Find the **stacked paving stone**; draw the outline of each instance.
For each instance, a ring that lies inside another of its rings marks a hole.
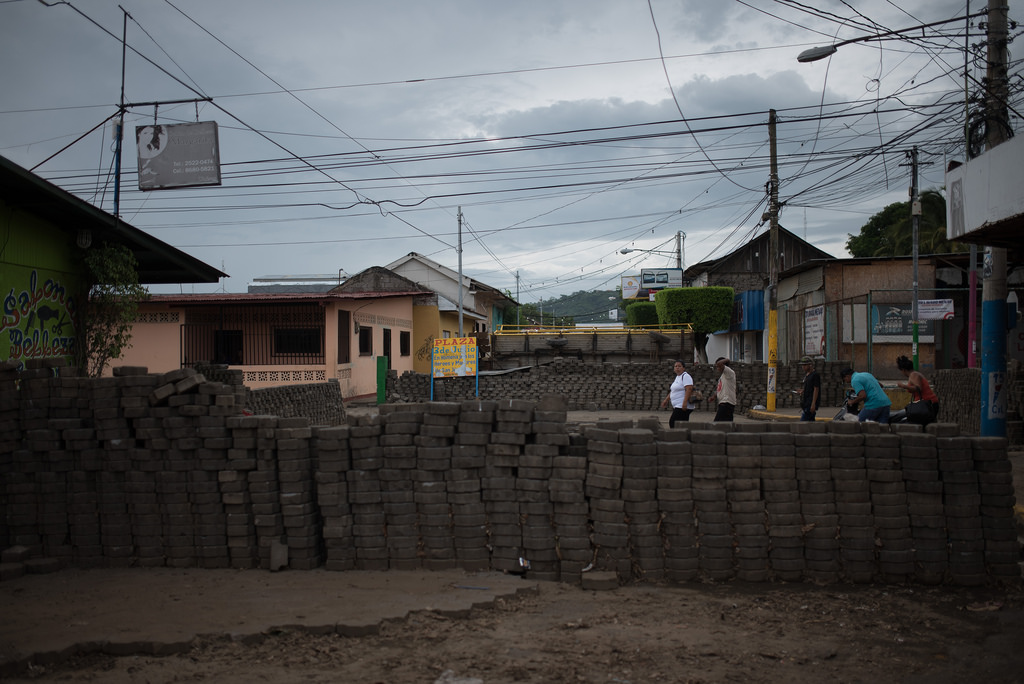
[[[621,581],[711,579],[919,582],[971,585],[1019,578],[1012,481],[1006,439],[962,437],[953,424],[885,426],[854,423],[721,425],[661,430],[656,419],[600,422],[572,435],[565,424],[566,402],[556,397],[391,405],[348,426],[310,428],[305,419],[239,414],[232,386],[208,381],[189,369],[155,376],[132,368],[100,381],[46,371],[0,375],[0,412],[17,426],[0,441],[2,543],[27,549],[13,558],[47,555],[50,564],[293,569],[488,568],[577,583],[593,570],[613,571]]]
[[[561,559],[559,553],[559,531],[551,485],[557,460],[569,443],[564,402],[560,397],[546,397],[533,407],[526,443],[520,456],[517,472],[517,488],[520,492],[520,510],[523,522],[523,547],[531,566],[531,575],[540,579],[561,580]],[[558,513],[566,513],[564,505]],[[503,414],[499,408],[499,417]]]
[[[592,540],[595,548],[594,570],[613,571],[621,578],[632,577],[632,565],[629,553],[629,537],[622,491],[623,463],[622,445],[619,440],[619,428],[631,427],[631,423],[623,424],[603,420],[601,427],[587,426],[583,433],[587,441],[587,473],[585,483],[585,493],[589,501],[590,517],[593,530]]]
[[[487,438],[484,447],[484,468],[481,474],[482,498],[488,525],[488,547],[493,568],[508,572],[522,572],[524,568],[523,542],[516,480],[519,457],[518,436],[513,433],[495,432],[499,402],[491,400],[481,400],[476,402],[472,415],[472,421],[465,427],[477,434],[482,434]],[[511,410],[509,403],[505,402],[504,406]],[[467,416],[464,405],[462,416]],[[526,436],[521,436],[524,444]]]
[[[251,389],[241,386],[240,406],[244,406],[250,413],[283,417],[306,418],[310,424],[332,426],[345,422],[345,413],[340,385],[336,379],[327,382],[256,389]],[[238,382],[241,383],[240,370]]]
[[[350,430],[348,425],[334,427],[319,427],[314,429],[314,439],[311,445],[317,453],[317,470],[316,475],[318,507],[321,515],[326,569],[340,571],[355,569],[355,553],[352,510],[349,496],[347,473],[351,468],[350,446],[349,442]]]
[[[322,555],[319,514],[316,509],[314,476],[315,466],[309,447],[312,431],[304,418],[279,418],[276,432],[277,442],[277,463],[280,488],[281,517],[284,530],[284,541],[288,549],[289,566],[293,569],[312,569],[320,566],[323,559]]]
[[[250,430],[255,430],[255,447],[254,451],[255,469],[248,472],[246,478],[252,504],[252,517],[256,538],[256,556],[260,568],[279,570],[279,563],[287,564],[287,559],[275,559],[275,548],[282,544],[285,531],[281,506],[280,478],[276,455],[276,434],[277,418],[273,416],[254,416],[231,419],[230,425],[244,431],[243,443],[248,445],[251,438]],[[237,557],[245,556],[240,548],[232,553]]]
[[[1020,577],[1019,561],[1021,550],[1016,537],[1016,529],[1013,518],[1013,508],[1016,503],[1012,478],[1012,465],[1005,457],[1007,445],[1006,440],[1001,438],[982,438],[974,440],[972,455],[977,474],[983,537],[985,541],[984,555],[987,568],[998,578],[1011,578]],[[953,500],[950,505],[956,506],[960,500]]]
[[[418,444],[420,432],[424,425],[424,406],[418,404],[391,407],[395,410],[381,413],[382,423],[378,449],[362,450],[359,458],[353,461],[354,465],[372,466],[376,457],[380,459],[378,474],[383,524],[379,526],[376,521],[368,523],[368,527],[357,527],[358,535],[366,537],[379,535],[387,551],[387,568],[403,570],[421,568],[421,551],[418,522],[417,488],[422,485],[417,476],[419,471]],[[425,477],[437,478],[428,468]],[[429,466],[429,458],[423,465]]]
[[[875,570],[875,532],[864,442],[866,437],[857,429],[857,425],[847,422],[829,423],[830,467],[835,489],[836,510],[839,533],[840,555],[843,576],[848,580],[858,583],[867,583],[873,579]]]
[[[804,527],[803,537],[805,566],[804,575],[817,582],[828,583],[838,581],[841,567],[839,545],[838,516],[836,506],[835,488],[830,465],[830,436],[824,433],[825,424],[804,423],[797,426],[801,431],[794,435],[794,451],[797,481]]]
[[[761,433],[733,432],[727,434],[726,445],[727,485],[730,517],[736,541],[736,579],[751,582],[766,582],[769,577],[768,563],[770,542],[767,526],[767,506],[761,491],[762,474]]]
[[[735,577],[734,536],[729,512],[730,494],[727,488],[728,462],[726,451],[727,434],[719,430],[695,430],[690,433],[692,448],[692,481],[698,537],[700,571],[708,578],[714,580],[727,580]]]
[[[942,499],[943,483],[940,477],[935,435],[920,432],[918,426],[908,426],[912,429],[902,426],[899,432],[900,446],[900,464],[906,491],[910,527],[905,530],[907,537],[902,543],[908,545],[895,548],[891,544],[883,556],[882,573],[890,581],[904,581],[915,574],[916,551],[917,545],[934,536],[936,530],[944,528],[945,524]]]
[[[986,548],[984,527],[980,514],[973,517],[958,514],[974,512],[970,509],[962,509],[951,506],[946,515],[946,525],[949,541],[949,570],[954,583],[970,586],[984,584],[986,577]],[[951,478],[951,485],[962,479],[978,488],[978,513],[983,513],[981,507],[985,505],[987,496],[982,493],[981,478],[982,472],[979,466],[988,462],[995,452],[1005,448],[1005,440],[995,438],[975,440],[971,454],[974,477]],[[953,471],[948,469],[955,463],[947,454],[944,460],[947,468],[943,473],[951,476]],[[970,505],[972,499],[954,499],[958,505]],[[967,471],[965,462],[962,472]]]
[[[216,475],[226,520],[225,534],[229,567],[240,569],[252,568],[259,566],[258,541],[255,516],[258,511],[277,512],[277,508],[267,504],[262,492],[253,492],[251,488],[260,478],[255,472],[257,467],[258,419],[254,417],[232,416],[225,420],[223,428],[224,436],[215,438],[227,440],[227,467]]]
[[[941,477],[935,432],[922,433],[919,426],[904,426],[897,431],[900,441],[900,465],[907,492],[907,508],[910,519],[910,536],[913,546],[913,567],[901,575],[913,574],[918,581],[931,584],[937,584],[941,579],[934,564],[936,558],[940,558],[946,534],[946,519],[943,500],[945,483]]]
[[[624,511],[628,527],[628,542],[630,555],[633,560],[633,569],[635,577],[653,580],[664,579],[664,546],[660,531],[661,513],[657,497],[658,473],[658,448],[653,427],[638,427],[619,430],[619,439],[622,445],[623,468],[622,475],[622,494]]]
[[[431,404],[422,419],[430,418],[431,422],[424,422],[420,429],[420,434],[415,437],[417,448],[416,470],[413,494],[423,558],[422,563],[423,567],[434,570],[456,568],[456,559],[452,517],[449,505],[446,479],[451,472],[452,442],[455,431],[454,421],[459,411],[458,404]]]
[[[690,581],[697,577],[700,568],[697,541],[697,528],[694,516],[693,479],[692,473],[693,457],[688,430],[664,430],[657,437],[658,464],[657,497],[662,518],[661,526],[664,554],[665,578],[671,581],[680,582]]]
[[[803,577],[805,566],[803,547],[803,520],[797,476],[794,433],[788,432],[765,432],[760,435],[761,475],[769,538],[768,561],[770,573],[774,578],[784,581],[799,581]]]
[[[408,372],[398,375],[393,371],[388,375],[386,392],[390,402],[445,401],[461,401],[476,397],[485,400],[502,400],[517,398],[526,400],[552,393],[564,395],[569,410],[656,410],[673,380],[671,361],[655,363],[597,364],[562,358],[550,364],[523,369],[518,372],[472,378],[446,378],[432,381],[430,375]],[[737,376],[737,408],[742,410],[766,403],[767,366],[761,364],[732,363]],[[800,397],[789,391],[802,388],[804,373],[800,367],[779,365],[776,406],[780,408],[800,407]],[[837,373],[845,363],[818,361],[817,365],[822,381],[821,406],[840,406],[846,391]],[[688,364],[687,369],[694,379],[695,387],[708,396],[715,389],[718,374],[711,365]]]
[[[564,452],[554,457],[549,485],[549,496],[552,503],[552,516],[556,534],[556,550],[560,563],[560,574],[563,581],[577,583],[582,580],[582,573],[593,564],[594,554],[590,539],[591,530],[588,500],[584,490],[588,467],[586,440],[580,434],[568,435],[563,419],[563,431],[565,446]],[[558,406],[546,409],[545,414],[557,411],[561,416],[565,414],[563,401]]]
[[[880,579],[899,581],[906,575],[900,572],[906,551],[912,547],[907,489],[901,468],[901,440],[897,434],[866,433],[864,437],[867,476],[876,541],[876,574],[881,573]]]
[[[351,468],[346,473],[353,523],[353,541],[355,549],[355,567],[361,570],[386,570],[389,566],[389,556],[386,533],[386,517],[383,499],[380,472],[383,465],[383,448],[379,445],[382,432],[383,416],[366,416],[359,419],[350,429]]]
[[[468,571],[490,568],[490,553],[488,549],[488,525],[487,510],[483,496],[483,480],[486,469],[489,435],[486,429],[493,417],[493,407],[485,411],[483,403],[475,400],[453,404],[454,408],[445,411],[446,420],[454,420],[454,431],[452,451],[452,468],[449,475],[448,498],[451,509],[456,559],[459,566]]]

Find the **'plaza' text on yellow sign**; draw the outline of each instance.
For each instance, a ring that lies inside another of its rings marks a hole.
[[[432,350],[432,374],[433,378],[444,377],[476,376],[477,372],[477,348],[476,337],[462,337],[460,338],[442,338],[434,339]]]

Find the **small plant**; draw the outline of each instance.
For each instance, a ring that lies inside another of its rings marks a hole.
[[[148,290],[139,283],[136,257],[127,247],[105,243],[101,246],[86,250],[84,256],[89,282],[87,299],[80,313],[76,363],[89,377],[99,377],[112,359],[119,358],[125,349],[130,348],[132,326],[137,316],[139,303],[149,297]]]

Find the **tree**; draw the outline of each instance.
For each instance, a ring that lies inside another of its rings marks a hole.
[[[80,313],[76,360],[79,367],[91,377],[99,377],[111,360],[120,357],[123,351],[131,346],[131,328],[137,316],[139,303],[149,297],[147,289],[138,282],[137,259],[130,250],[122,245],[106,244],[85,251],[84,259],[90,279],[86,303]]]
[[[913,228],[910,201],[890,204],[868,220],[857,236],[848,234],[847,249],[853,257],[907,256],[913,253]],[[922,207],[919,223],[918,254],[934,254],[966,251],[969,247],[963,243],[946,240],[946,206],[945,199],[939,190],[924,190],[919,197]]]
[[[659,291],[655,296],[659,322],[663,325],[691,323],[695,334],[695,345],[701,359],[706,361],[706,347],[709,334],[730,327],[734,300],[734,289],[729,287],[691,287],[689,288],[670,288]]]
[[[659,321],[657,310],[657,306],[654,302],[646,301],[637,301],[626,305],[626,321],[629,326],[639,326],[658,325]]]

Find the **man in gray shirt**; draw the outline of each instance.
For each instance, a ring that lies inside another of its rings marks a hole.
[[[723,357],[719,357],[714,364],[716,370],[720,373],[717,385],[709,400],[717,400],[718,404],[714,422],[732,422],[734,418],[734,411],[737,399],[736,375],[729,365],[730,359]]]

